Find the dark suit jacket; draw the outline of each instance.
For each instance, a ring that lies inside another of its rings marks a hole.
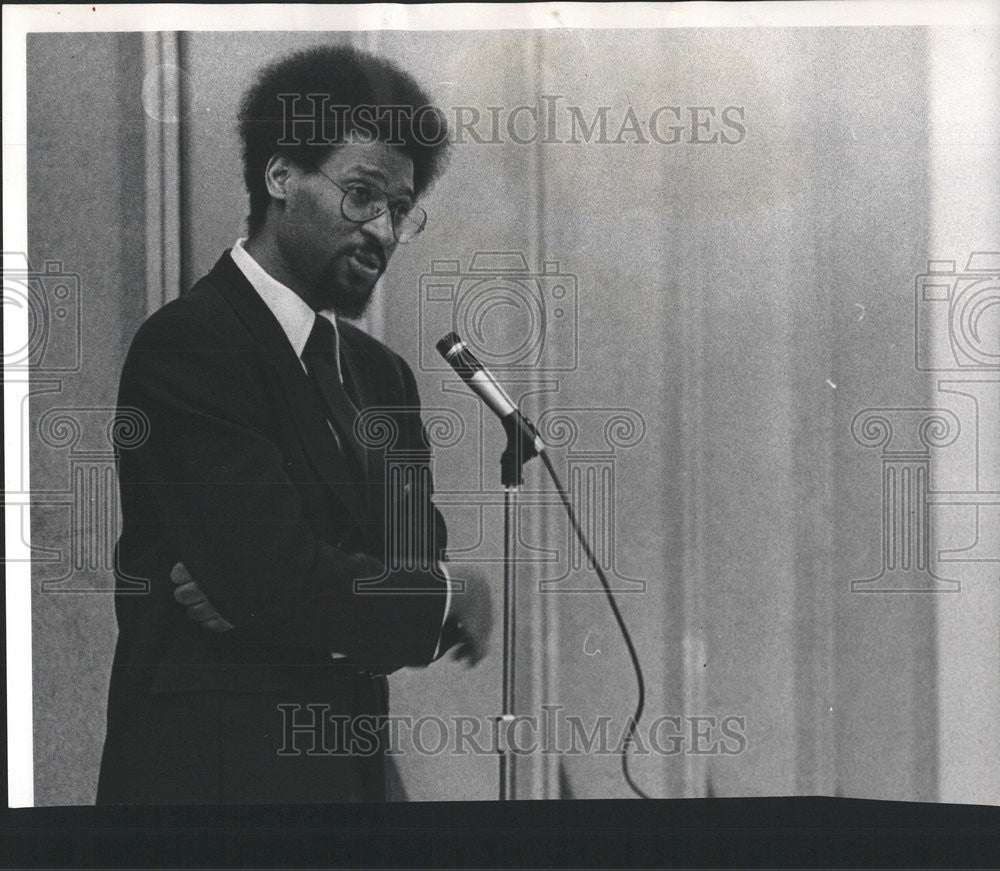
[[[275,317],[227,254],[189,293],[165,306],[142,325],[129,350],[120,382],[117,427],[123,526],[116,553],[118,639],[109,692],[108,723],[97,803],[352,801],[384,798],[383,746],[361,737],[350,753],[329,727],[328,716],[380,715],[387,711],[386,673],[405,665],[427,665],[432,659],[444,616],[445,584],[431,567],[445,549],[444,523],[430,502],[429,456],[413,374],[403,359],[363,332],[340,321],[342,361],[354,382],[362,409],[389,409],[373,429],[395,437],[369,449],[367,475],[347,458],[330,431],[325,407]],[[169,571],[178,560],[184,562],[213,605],[235,628],[220,635],[198,626],[174,600]],[[409,549],[388,554],[386,517],[424,518],[404,539]],[[389,476],[406,486],[386,487],[386,462],[399,455],[410,459],[410,472]],[[379,579],[359,595],[356,580]]]

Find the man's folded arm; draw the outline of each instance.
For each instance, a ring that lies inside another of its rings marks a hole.
[[[396,664],[425,664],[432,659],[438,643],[446,601],[446,584],[425,572],[393,572],[375,594],[355,592],[355,581],[384,575],[383,563],[368,554],[345,552],[316,537],[305,518],[300,493],[287,474],[284,457],[269,431],[267,401],[262,386],[249,370],[257,365],[200,322],[161,314],[146,323],[133,341],[122,376],[118,406],[139,409],[148,419],[149,437],[136,447],[119,447],[123,509],[129,523],[166,524],[174,559],[185,564],[215,608],[240,632],[260,642],[342,652],[359,661]]]

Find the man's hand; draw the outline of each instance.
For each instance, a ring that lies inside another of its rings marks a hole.
[[[454,622],[453,630],[457,635],[457,640],[450,649],[451,659],[466,663],[467,667],[474,667],[486,655],[492,627],[492,607],[490,587],[484,578],[469,575],[468,571],[463,569],[462,574],[465,581],[465,592],[453,591],[447,622]]]
[[[220,633],[231,630],[235,627],[222,617],[210,602],[192,577],[183,563],[179,562],[171,569],[170,577],[176,586],[174,592],[173,597],[180,605],[185,606],[187,616],[207,630]]]

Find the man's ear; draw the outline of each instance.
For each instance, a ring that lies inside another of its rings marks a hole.
[[[284,201],[287,197],[287,189],[291,174],[291,164],[287,157],[281,154],[274,154],[269,160],[265,169],[265,181],[269,195],[275,200]]]

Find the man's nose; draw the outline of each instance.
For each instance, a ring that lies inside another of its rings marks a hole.
[[[370,234],[379,241],[387,256],[394,248],[396,243],[390,211],[388,209],[362,225],[362,230]]]

